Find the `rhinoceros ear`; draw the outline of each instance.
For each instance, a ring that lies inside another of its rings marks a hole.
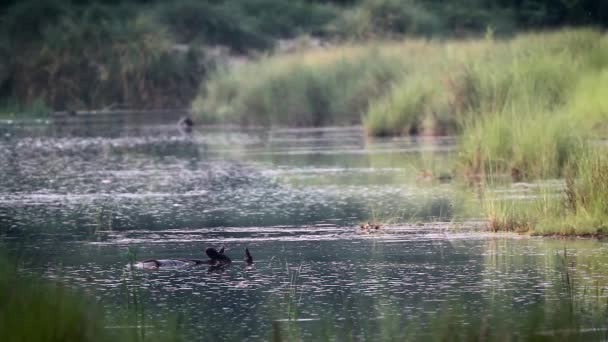
[[[210,247],[208,248],[207,248],[205,252],[207,256],[211,259],[217,259],[221,257],[217,250],[214,248]]]
[[[225,250],[224,246],[221,246],[220,250],[217,252],[220,254],[224,254],[224,248]]]
[[[245,256],[246,254],[245,261],[247,264],[251,264],[253,263],[253,259],[252,256],[249,251],[247,247],[245,250]]]

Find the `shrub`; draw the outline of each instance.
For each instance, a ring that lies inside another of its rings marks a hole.
[[[345,38],[367,39],[377,37],[398,37],[406,34],[415,35],[430,35],[438,33],[441,29],[441,23],[439,19],[436,15],[429,12],[423,7],[410,0],[364,0],[360,6],[346,10],[343,15],[335,20],[331,25],[328,31],[335,35]]]

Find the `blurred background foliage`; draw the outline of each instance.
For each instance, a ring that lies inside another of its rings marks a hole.
[[[462,38],[490,33],[500,36],[508,36],[523,30],[547,29],[564,26],[605,26],[608,18],[608,2],[586,0],[292,0],[179,0],[170,2],[155,0],[21,0],[13,0],[0,3],[0,103],[18,104],[22,109],[34,104],[44,103],[49,109],[62,110],[117,108],[163,108],[188,107],[209,72],[218,63],[238,57],[251,57],[277,48],[282,41],[303,36],[313,37],[317,42],[355,41],[375,39],[394,39],[407,36]]]

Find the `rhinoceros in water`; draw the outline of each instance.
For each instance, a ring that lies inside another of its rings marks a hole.
[[[135,267],[148,269],[169,268],[179,268],[200,265],[207,265],[211,267],[210,270],[219,269],[226,267],[232,263],[232,261],[228,256],[224,254],[224,247],[222,246],[219,251],[214,248],[210,247],[204,250],[209,259],[149,259],[135,263]],[[247,247],[245,250],[245,257],[244,262],[248,267],[253,263],[253,259]]]

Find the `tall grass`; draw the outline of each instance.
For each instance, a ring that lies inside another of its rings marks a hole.
[[[255,62],[237,66],[228,70],[221,70],[213,74],[197,99],[193,102],[193,109],[203,118],[209,121],[237,123],[247,125],[273,125],[306,126],[341,125],[357,124],[361,122],[361,116],[367,107],[370,97],[379,96],[400,73],[399,59],[395,54],[371,47],[360,47],[344,46],[329,50],[318,49],[302,53],[285,56],[267,57]]]
[[[604,151],[592,151],[581,155],[581,157],[571,163],[565,177],[565,187],[561,210],[548,215],[545,222],[539,226],[538,232],[543,233],[601,235],[608,232],[608,161]]]
[[[608,42],[605,36],[595,31],[567,31],[549,35],[532,36],[529,40],[519,39],[518,44],[526,43],[519,54],[505,65],[502,74],[497,71],[482,74],[487,80],[491,77],[499,82],[474,82],[473,89],[485,89],[485,94],[480,91],[475,91],[474,105],[470,107],[462,125],[461,159],[466,172],[487,173],[491,168],[497,172],[512,173],[515,179],[558,177],[562,176],[566,164],[577,157],[585,147],[585,142],[593,133],[592,129],[602,122],[604,115],[600,110],[586,111],[589,106],[602,106],[600,97],[590,98],[599,84],[606,64],[595,60],[608,52]]]
[[[43,281],[34,277],[18,276],[15,268],[3,256],[0,261],[0,328],[0,340],[5,341],[102,341],[107,335],[104,330],[102,313],[97,306],[93,305],[91,300],[59,284]]]
[[[551,33],[528,34],[509,40],[486,39],[442,42],[438,41],[408,40],[402,42],[350,45],[341,45],[324,49],[315,49],[295,54],[269,56],[257,61],[214,73],[192,107],[206,117],[222,121],[245,123],[311,125],[363,122],[371,135],[404,134],[450,134],[463,132],[465,127],[475,127],[482,118],[495,116],[541,114],[554,111],[564,106],[575,91],[578,78],[603,68],[608,46],[602,33],[591,30],[565,30]]]
[[[501,198],[492,191],[486,192],[482,207],[488,221],[488,227],[493,231],[529,232],[533,234],[546,235],[563,235],[602,236],[608,232],[608,170],[608,161],[604,151],[597,147],[592,147],[585,150],[581,150],[576,158],[572,158],[564,167],[563,187],[557,189],[549,185],[541,185],[531,193],[517,194],[511,197]]]

